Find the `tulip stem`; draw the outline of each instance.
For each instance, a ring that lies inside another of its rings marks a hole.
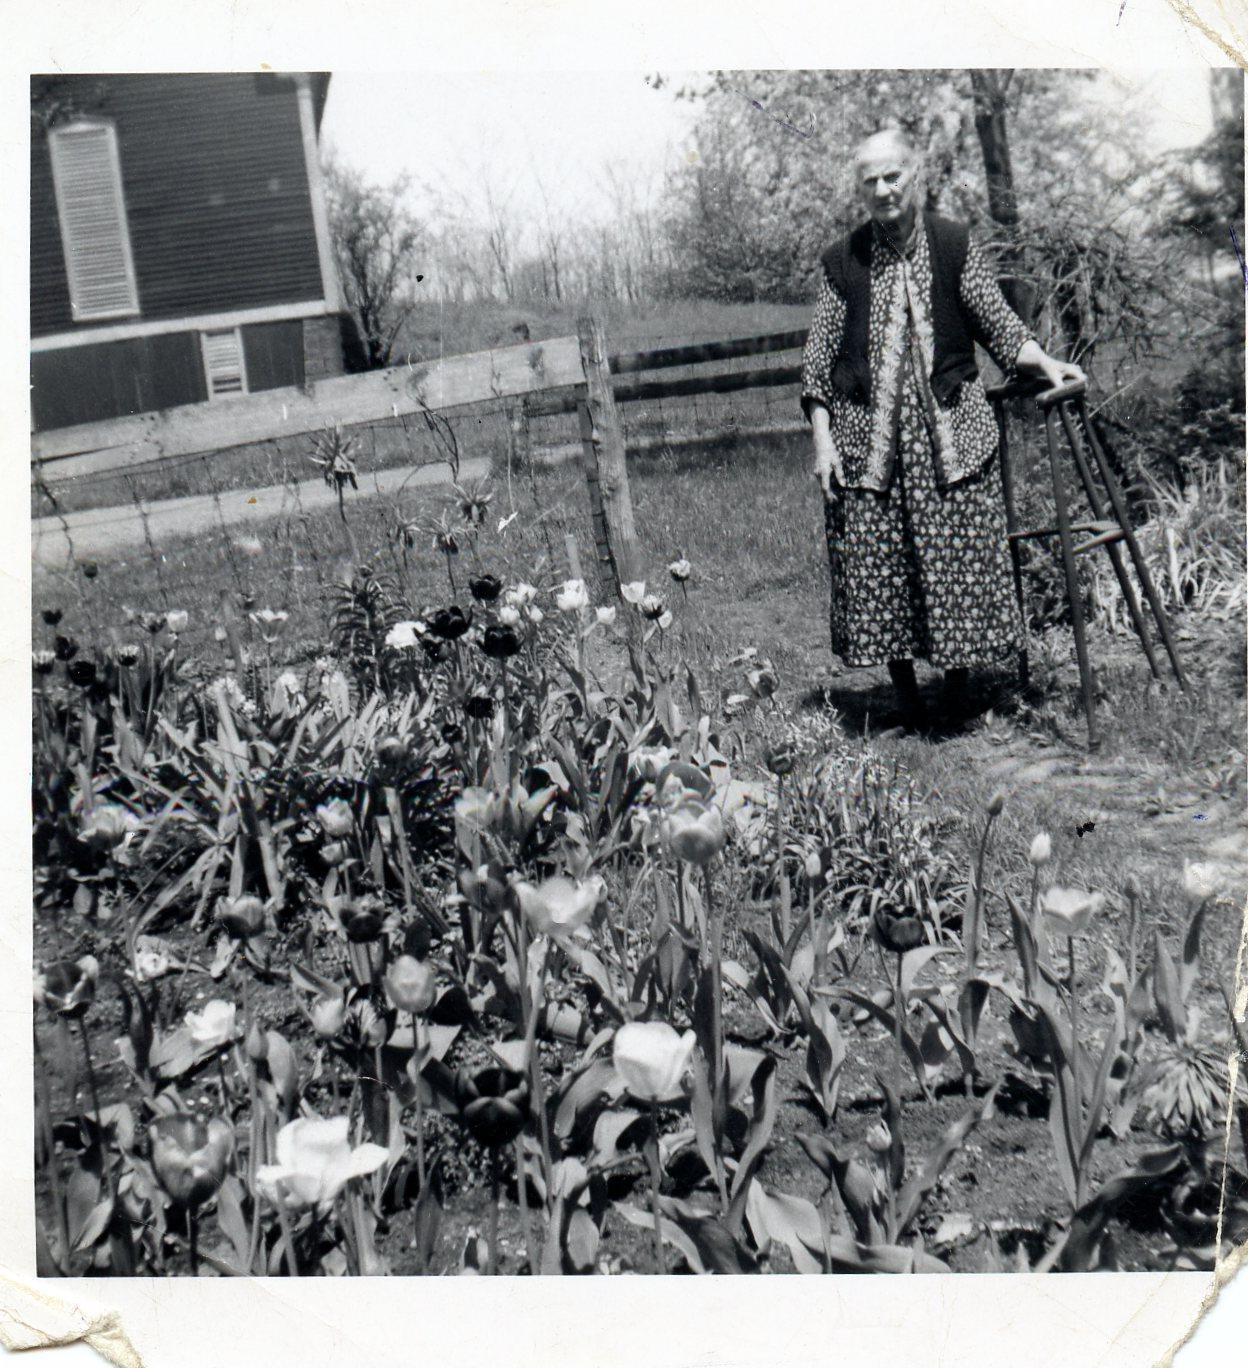
[[[528,960],[529,944],[526,924],[522,915],[516,918],[517,965],[520,983],[522,1018],[528,1055],[533,1107],[537,1115],[543,1162],[543,1175],[549,1199],[553,1183],[553,1155],[550,1138],[541,1061],[537,1039],[538,1013],[544,1011],[544,997],[550,946],[548,939],[543,948],[537,999],[535,1003],[529,984]]]
[[[415,1087],[416,1135],[417,1165],[420,1190],[424,1194],[427,1180],[425,1152],[421,1068],[419,1064],[420,1052],[420,1034],[417,1013],[412,1013],[413,1045],[413,1058],[416,1063],[414,1083]]]
[[[279,1193],[278,1212],[279,1222],[285,1248],[285,1257],[289,1276],[296,1277],[301,1276],[289,1214],[280,1199]]]
[[[224,1067],[224,1050],[218,1050],[217,1055],[218,1070],[221,1098],[222,1112],[228,1118],[230,1114],[230,1106],[228,1090]]]
[[[788,901],[784,895],[784,850],[783,827],[784,775],[780,773],[777,777],[777,789],[775,835],[777,896],[780,902],[781,945],[778,947],[783,958],[788,945],[790,934],[790,911]]]
[[[723,1133],[726,1111],[724,1092],[724,1040],[722,1010],[722,921],[716,918],[713,901],[713,885],[709,865],[703,867],[709,930],[712,984],[711,1001],[712,1021],[711,1025],[712,1045],[711,1070],[712,1120],[717,1150],[717,1177],[722,1206],[725,1212],[728,1208],[727,1191],[723,1171],[722,1155]]]
[[[98,1124],[102,1129],[103,1125],[96,1076],[93,1063],[85,1017],[79,1023],[89,1089],[95,1117]]]
[[[530,1222],[527,1187],[527,1178],[522,1135],[518,1135],[514,1141],[517,1193],[530,1275],[535,1277],[539,1270],[539,1262],[538,1253]]]
[[[1138,908],[1134,890],[1129,890],[1127,894],[1129,909],[1129,932],[1128,959],[1129,979],[1132,987],[1128,990],[1133,992],[1137,971],[1138,945]]]
[[[506,727],[506,742],[508,753],[508,779],[509,785],[515,782],[517,775],[517,748],[514,736],[514,727],[510,685],[506,657],[499,660],[504,704],[504,712]]]
[[[975,871],[971,892],[973,908],[973,937],[966,947],[968,975],[974,973],[982,943],[986,939],[982,922],[983,908],[983,877],[990,834],[995,818],[995,813],[990,813],[985,823],[978,849]]]
[[[193,1277],[198,1275],[198,1214],[193,1208],[189,1208],[187,1213],[188,1233],[188,1257],[189,1275]]]
[[[1076,1105],[1082,1112],[1083,1094],[1081,1074],[1080,1026],[1078,1010],[1074,937],[1067,936],[1067,941],[1069,968],[1068,988],[1070,1001],[1071,1035],[1071,1066],[1074,1082]]]
[[[900,1108],[901,1102],[903,1046],[903,1015],[905,1011],[901,971],[902,955],[897,955],[896,960],[896,967],[894,985],[894,1044],[893,1087]]]
[[[46,1071],[47,1067],[36,1030],[33,1034],[35,1056],[37,1065],[35,1094],[39,1119],[44,1138],[43,1142],[46,1153],[49,1184],[60,1243],[60,1253],[66,1275],[70,1272],[70,1241],[68,1231],[68,1224],[50,1105],[47,1091],[42,1082],[49,1076]]]
[[[498,1154],[497,1147],[492,1147],[490,1151],[490,1208],[488,1246],[488,1259],[487,1274],[495,1277],[498,1272],[498,1238],[500,1191]]]
[[[662,1235],[662,1220],[660,1198],[661,1168],[660,1163],[658,1109],[656,1103],[651,1101],[649,1105],[651,1128],[651,1132],[646,1149],[650,1173],[653,1220],[653,1236],[656,1273],[666,1274]]]

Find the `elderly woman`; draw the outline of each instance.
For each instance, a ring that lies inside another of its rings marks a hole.
[[[979,342],[1003,371],[1035,371],[1053,385],[1084,377],[1080,368],[1049,358],[1007,304],[979,247],[963,224],[916,209],[919,165],[914,150],[902,134],[886,130],[863,141],[855,155],[856,186],[870,220],[828,249],[804,358],[802,405],[813,430],[816,471],[823,490],[831,579],[832,650],[851,668],[887,664],[908,728],[925,721],[913,661],[921,657],[945,671],[945,696],[951,704],[965,688],[969,668],[1000,660],[1019,649],[1021,632],[1007,543],[995,420],[977,372],[974,344]]]

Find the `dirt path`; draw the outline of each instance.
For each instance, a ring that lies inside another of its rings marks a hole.
[[[195,495],[155,502],[144,506],[152,540],[193,536],[208,524],[219,526],[222,517],[229,526],[259,525],[297,509],[308,512],[336,505],[337,494],[319,478],[302,482],[224,492],[219,495]],[[62,567],[71,557],[97,556],[144,542],[144,519],[132,504],[32,520],[32,559],[36,571]],[[382,470],[361,475],[359,492],[347,491],[348,502],[411,489],[450,482],[450,473],[443,463]],[[488,474],[489,460],[475,457],[461,462],[460,479],[475,480]]]

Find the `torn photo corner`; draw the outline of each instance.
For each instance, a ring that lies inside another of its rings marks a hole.
[[[32,22],[19,81],[30,133],[11,169],[27,285],[1,372],[29,413],[30,507],[13,515],[9,724],[33,784],[6,803],[18,852],[4,922],[6,1095],[0,1341],[10,1352],[82,1341],[114,1365],[220,1362],[224,1327],[250,1359],[397,1358],[396,1343],[469,1364],[501,1350],[535,1363],[595,1326],[594,1362],[767,1363],[840,1349],[871,1363],[905,1354],[1059,1364],[1203,1363],[1248,1244],[1248,742],[1245,738],[1244,32],[1217,4],[1054,4],[1052,17],[965,0],[936,17],[902,3],[833,53],[823,41],[767,66],[743,14],[715,41],[670,5],[666,40],[604,70],[600,34],[556,64],[544,12],[472,21],[487,46],[466,62],[440,14],[434,47],[397,70],[416,25],[375,2],[338,47],[292,39],[288,61],[260,55],[253,14],[233,16],[248,44],[192,64],[172,26],[144,33],[145,65],[124,59],[135,19],[91,40]]]

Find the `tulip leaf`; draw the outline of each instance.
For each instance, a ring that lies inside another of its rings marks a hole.
[[[1069,1201],[1073,1205],[1078,1201],[1078,1186],[1074,1164],[1075,1152],[1071,1131],[1073,1121],[1068,1114],[1069,1109],[1066,1091],[1060,1076],[1055,1078],[1051,1093],[1048,1122],[1053,1141],[1058,1173],[1066,1190]]]
[[[441,1228],[444,1212],[441,1185],[440,1167],[435,1164],[429,1173],[426,1185],[419,1190],[414,1210],[413,1246],[416,1253],[419,1269],[428,1270],[431,1266]]]
[[[217,1195],[217,1219],[222,1232],[230,1242],[235,1260],[239,1268],[248,1269],[250,1243],[247,1223],[242,1208],[243,1187],[239,1179],[229,1174],[222,1183]]]
[[[593,1270],[600,1242],[600,1233],[589,1213],[580,1207],[576,1207],[568,1218],[564,1248],[569,1261],[576,1272],[585,1273]]]
[[[777,1063],[774,1057],[766,1055],[755,1072],[752,1082],[753,1100],[753,1111],[746,1136],[746,1142],[734,1176],[730,1194],[732,1200],[727,1220],[729,1228],[735,1233],[739,1231],[741,1218],[744,1212],[744,1189],[758,1166],[771,1139],[778,1110],[775,1082]]]
[[[71,1172],[66,1187],[66,1208],[69,1240],[72,1248],[78,1248],[85,1228],[100,1200],[101,1188],[101,1179],[88,1169],[80,1165]]]
[[[663,1241],[676,1247],[684,1257],[691,1271],[703,1274],[706,1270],[695,1242],[672,1220],[660,1213],[660,1234]],[[623,1202],[616,1202],[613,1209],[631,1225],[647,1231],[653,1230],[653,1214]]]
[[[927,1157],[922,1169],[905,1183],[899,1195],[897,1229],[893,1238],[900,1239],[904,1237],[920,1212],[924,1199],[938,1181],[950,1159],[963,1145],[970,1134],[980,1122],[991,1114],[997,1091],[995,1085],[989,1092],[981,1105],[970,1108],[956,1121],[946,1129],[935,1148]]]
[[[555,1133],[562,1139],[567,1139],[585,1115],[598,1104],[599,1100],[621,1081],[612,1061],[602,1058],[596,1058],[567,1084],[557,1107],[554,1120]]]
[[[690,1074],[692,1081],[690,1109],[694,1130],[696,1148],[709,1174],[714,1177],[720,1173],[720,1162],[713,1121],[713,1105],[708,1062],[700,1050],[692,1056],[690,1063]]]
[[[798,1274],[818,1274],[826,1271],[823,1253],[825,1230],[817,1208],[807,1199],[767,1190],[757,1179],[751,1179],[745,1207],[745,1215],[756,1245],[763,1252],[771,1242],[783,1244],[789,1251]]]
[[[620,1159],[618,1148],[625,1136],[643,1118],[641,1112],[631,1109],[615,1111],[606,1111],[599,1116],[594,1126],[592,1151],[587,1162],[591,1169],[607,1167]]]
[[[299,1091],[298,1064],[291,1046],[279,1032],[270,1029],[266,1034],[267,1050],[267,1068],[287,1116],[292,1112]]]
[[[902,1000],[909,998],[919,974],[928,963],[939,955],[952,953],[951,949],[945,946],[923,945],[906,951],[901,957],[900,968],[900,981]]]
[[[74,1253],[91,1247],[99,1241],[106,1231],[113,1213],[114,1203],[112,1197],[104,1197],[87,1215],[81,1226],[71,1240],[71,1248]]]
[[[151,1069],[160,1077],[166,1079],[175,1079],[189,1071],[195,1065],[197,1052],[187,1029],[178,1028],[171,1032],[156,1036],[150,1052],[148,1062]]]
[[[1201,935],[1207,904],[1207,899],[1197,907],[1190,919],[1185,933],[1182,950],[1182,961],[1178,971],[1180,995],[1183,1002],[1187,1002],[1199,972],[1200,962]]]
[[[1158,931],[1154,938],[1154,970],[1153,979],[1155,1004],[1164,1029],[1171,1040],[1175,1042],[1181,1041],[1185,1033],[1186,1016],[1179,972],[1169,951]]]
[[[328,978],[307,967],[292,961],[288,970],[291,982],[296,987],[320,997],[339,997],[345,989],[345,985]]]

